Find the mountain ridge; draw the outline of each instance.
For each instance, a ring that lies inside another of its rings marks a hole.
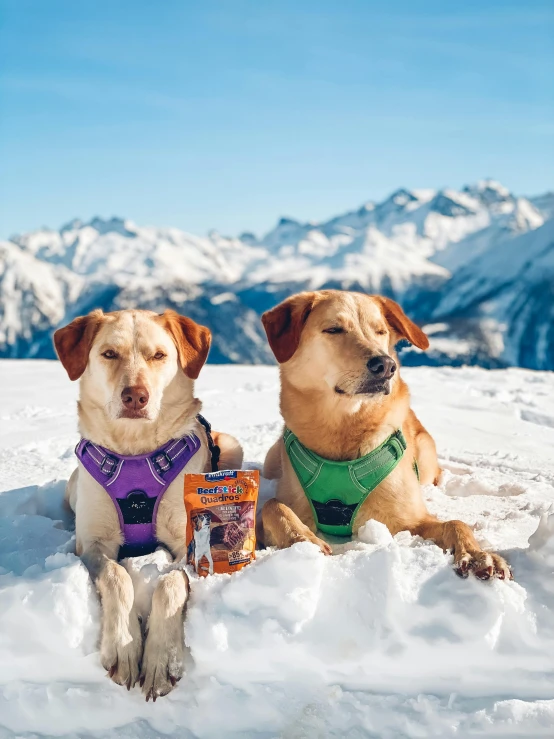
[[[58,229],[38,229],[0,242],[0,356],[54,357],[50,336],[57,326],[96,306],[107,310],[135,306],[161,310],[172,307],[211,327],[214,337],[211,361],[261,363],[273,361],[259,320],[260,312],[294,291],[332,287],[382,293],[397,299],[418,322],[431,325],[431,351],[425,356],[411,349],[403,354],[407,363],[480,364],[493,367],[513,364],[554,370],[554,336],[545,322],[552,315],[545,307],[554,279],[554,231],[548,223],[554,215],[554,192],[527,198],[516,196],[496,180],[487,179],[460,189],[398,189],[380,202],[369,202],[319,223],[282,216],[271,230],[260,236],[247,232],[234,238],[212,231],[202,237],[171,227],[140,226],[124,217],[73,219]],[[520,250],[533,252],[540,241],[539,271],[519,259]],[[538,335],[536,350],[529,346],[529,335]],[[533,325],[521,320],[523,315],[533,316]]]

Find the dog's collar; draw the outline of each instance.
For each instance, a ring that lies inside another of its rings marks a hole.
[[[119,554],[119,558],[148,553],[154,550],[158,543],[156,536],[156,524],[157,512],[160,501],[169,486],[177,477],[200,448],[201,442],[197,435],[193,433],[177,439],[173,439],[154,451],[147,454],[132,456],[118,454],[87,439],[82,438],[75,449],[78,459],[89,474],[100,484],[110,497],[118,514],[123,541]]]
[[[349,461],[334,461],[323,458],[302,444],[294,433],[286,428],[284,434],[285,449],[295,472],[309,501],[317,527],[325,533],[340,536],[351,536],[353,524],[357,511],[369,495],[396,467],[404,455],[407,445],[402,431],[398,430],[385,440],[379,447],[360,458]]]

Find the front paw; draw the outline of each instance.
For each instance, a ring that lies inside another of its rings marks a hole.
[[[115,683],[126,686],[129,691],[135,684],[139,678],[140,664],[142,653],[142,637],[140,625],[138,618],[135,614],[131,613],[126,627],[104,627],[101,642],[101,663],[107,671],[109,676]]]
[[[454,568],[457,575],[466,579],[471,571],[479,580],[488,580],[492,578],[513,580],[513,575],[511,569],[507,562],[500,556],[494,553],[490,553],[479,549],[476,549],[470,552],[464,550],[460,552],[455,552]]]
[[[307,541],[316,545],[324,555],[328,556],[332,554],[332,549],[330,545],[322,539],[308,529],[305,533],[295,535],[294,539],[292,542],[293,544],[300,542]]]
[[[183,674],[183,662],[184,654],[182,626],[178,634],[165,633],[161,639],[152,629],[147,636],[143,657],[140,684],[147,701],[151,699],[155,702],[157,697],[167,695],[181,678]]]

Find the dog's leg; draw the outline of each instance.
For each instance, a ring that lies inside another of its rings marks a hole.
[[[114,560],[118,545],[115,554],[112,546],[95,542],[82,553],[82,559],[96,585],[101,599],[102,613],[101,662],[113,681],[130,689],[138,679],[142,652],[142,638],[140,624],[134,605],[134,589],[129,573]]]
[[[423,429],[416,436],[415,441],[417,452],[417,458],[419,473],[420,485],[434,484],[437,485],[440,477],[441,471],[438,461],[435,442],[429,433]]]
[[[282,477],[281,451],[282,439],[278,439],[272,446],[267,453],[264,463],[262,473],[264,478],[269,479],[276,479]]]
[[[185,607],[188,596],[189,585],[186,573],[180,569],[175,569],[161,576],[154,591],[151,611],[148,621],[147,635],[143,658],[140,682],[147,701],[151,698],[155,701],[157,697],[168,694],[183,675],[184,637],[183,621]]]
[[[65,491],[64,500],[64,505],[66,509],[70,511],[75,512],[76,502],[77,486],[78,472],[80,471],[76,468],[71,475],[67,483]]]
[[[455,570],[458,575],[465,578],[472,570],[478,579],[487,580],[494,576],[501,579],[512,579],[512,574],[509,566],[503,558],[496,554],[483,551],[477,542],[469,526],[461,521],[455,520],[444,522],[439,521],[432,517],[430,517],[409,529],[411,533],[433,541],[445,551],[451,551],[454,556]]]
[[[265,503],[262,512],[264,543],[268,546],[276,546],[280,548],[286,548],[298,542],[308,541],[317,545],[324,554],[328,555],[332,553],[331,547],[308,528],[289,507],[279,502],[275,499],[271,499]]]

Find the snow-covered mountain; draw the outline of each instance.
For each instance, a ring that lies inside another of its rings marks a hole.
[[[475,363],[491,366],[517,365],[554,370],[554,332],[551,328],[554,285],[554,193],[530,198],[517,197],[495,180],[484,180],[460,190],[398,190],[380,203],[370,203],[320,224],[284,218],[261,239],[249,232],[232,239],[213,232],[202,238],[174,228],[141,227],[123,219],[72,221],[58,231],[43,229],[0,242],[0,356],[54,356],[49,335],[59,325],[97,305],[107,310],[135,306],[161,310],[171,306],[210,326],[215,338],[210,361],[260,363],[272,361],[258,317],[262,311],[292,292],[307,288],[337,287],[384,293],[398,299],[419,322],[427,324],[432,340],[431,352],[423,355],[411,350],[404,355],[407,363]]]

